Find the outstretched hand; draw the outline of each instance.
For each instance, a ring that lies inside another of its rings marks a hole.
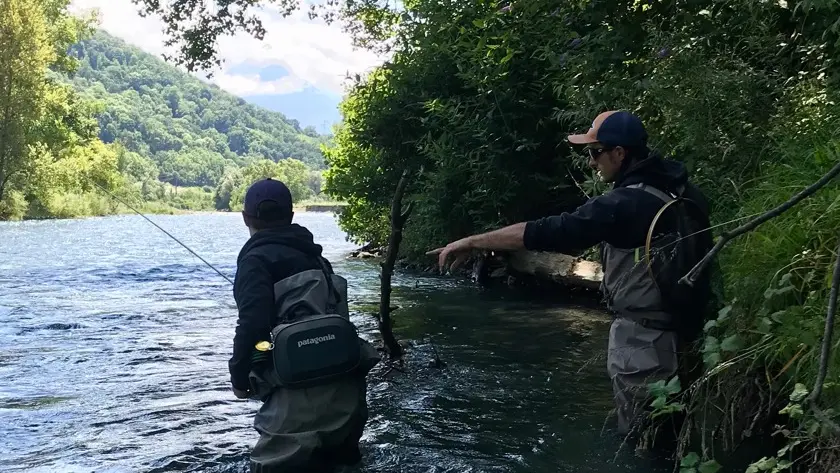
[[[438,255],[438,265],[441,272],[445,272],[446,263],[450,255],[454,256],[454,259],[448,270],[453,271],[468,259],[473,248],[468,238],[464,238],[450,243],[444,247],[439,248],[430,251],[425,254],[430,255]]]

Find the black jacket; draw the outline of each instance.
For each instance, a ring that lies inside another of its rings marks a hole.
[[[229,362],[232,386],[237,389],[246,390],[250,388],[249,375],[251,368],[251,358],[256,342],[269,339],[275,311],[273,286],[276,282],[300,272],[321,267],[317,258],[321,258],[322,247],[314,243],[312,233],[300,225],[292,224],[286,226],[259,231],[248,240],[239,253],[233,291],[239,314],[234,338],[233,355]],[[333,271],[328,261],[324,260],[328,270]]]
[[[698,188],[688,182],[688,173],[682,163],[664,158],[654,152],[645,159],[632,163],[617,176],[612,190],[604,195],[593,197],[573,212],[527,222],[524,237],[524,246],[531,251],[551,251],[573,254],[603,242],[625,249],[636,248],[644,245],[650,223],[664,203],[659,198],[638,188],[626,188],[630,185],[643,183],[667,192],[673,192],[680,186],[685,185],[685,196],[697,203],[708,216],[708,203]],[[673,225],[663,217],[663,226]],[[703,238],[711,239],[711,233],[707,231]]]

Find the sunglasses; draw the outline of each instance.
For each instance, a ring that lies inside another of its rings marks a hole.
[[[586,152],[587,151],[590,158],[596,161],[598,157],[605,152],[611,151],[612,150],[616,148],[614,147],[605,147],[603,148],[586,148]]]

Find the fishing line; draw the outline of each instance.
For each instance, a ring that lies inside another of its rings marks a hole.
[[[678,243],[683,240],[699,234],[707,232],[715,229],[720,227],[735,223],[741,220],[750,219],[762,215],[767,212],[762,211],[754,214],[735,218],[731,220],[714,225],[708,227],[690,234],[677,238],[676,240],[670,243],[664,245],[659,249],[663,250]]]
[[[226,280],[231,284],[234,284],[232,280],[203,258],[174,236],[136,209],[114,194],[97,183],[93,182],[94,185],[109,195],[117,201],[124,205],[160,230],[183,247]]]

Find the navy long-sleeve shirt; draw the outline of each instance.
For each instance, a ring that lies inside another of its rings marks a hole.
[[[263,340],[268,340],[277,314],[274,299],[274,284],[279,281],[302,271],[321,268],[317,258],[321,258],[322,247],[314,243],[312,234],[305,228],[295,224],[260,231],[253,235],[243,247],[237,260],[237,271],[234,283],[233,293],[238,309],[238,318],[233,341],[233,354],[228,363],[233,387],[242,391],[250,388],[249,375],[251,368],[251,358],[256,343]],[[328,270],[332,271],[331,265],[325,261]]]

